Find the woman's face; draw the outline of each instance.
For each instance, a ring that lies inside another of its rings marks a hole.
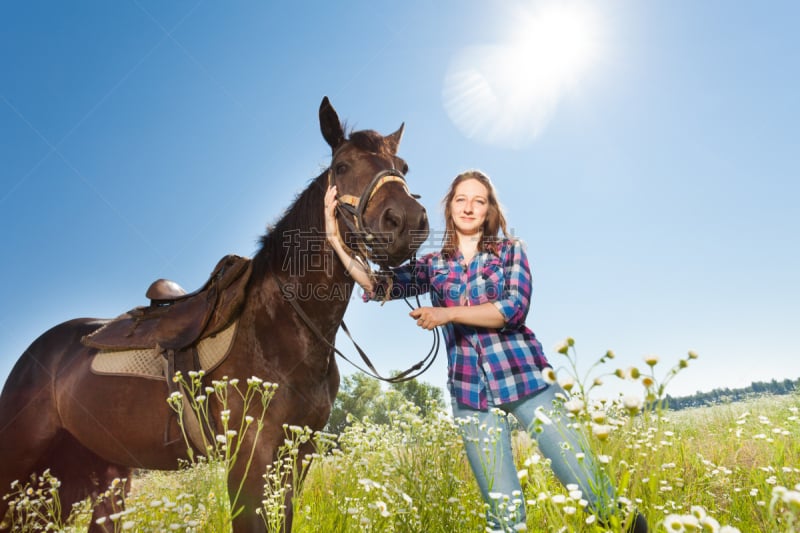
[[[480,234],[487,216],[489,205],[489,196],[487,188],[476,179],[467,179],[456,186],[450,207],[454,225],[459,235],[471,236]]]

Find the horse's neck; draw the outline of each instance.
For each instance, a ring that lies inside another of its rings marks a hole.
[[[353,279],[346,272],[343,265],[334,254],[326,251],[309,258],[300,264],[304,266],[312,265],[311,267],[290,272],[288,277],[280,279],[284,282],[283,291],[285,297],[294,297],[294,302],[310,317],[319,321],[321,329],[326,326],[332,327],[335,332],[343,318],[353,290]],[[324,264],[313,264],[312,261],[318,261],[321,256]],[[296,306],[289,301],[289,305]]]
[[[324,190],[324,172],[305,190],[301,193],[284,216],[261,240],[262,247],[254,259],[254,265],[245,313],[249,319],[244,322],[251,327],[256,338],[276,333],[270,328],[279,328],[283,332],[297,330],[297,335],[310,340],[308,336],[319,336],[313,330],[318,331],[331,343],[346,311],[353,287],[353,280],[346,272],[343,265],[326,243],[324,232],[323,205]]]
[[[274,264],[261,278],[259,285],[250,288],[258,293],[253,300],[258,305],[250,310],[255,313],[264,312],[259,307],[266,305],[272,306],[269,313],[285,318],[296,317],[300,323],[310,322],[304,330],[312,333],[316,336],[318,331],[332,342],[346,311],[353,289],[354,281],[346,272],[344,266],[331,250],[316,245],[307,247],[302,245],[297,248],[304,250],[309,248],[314,251],[288,254],[281,265]]]

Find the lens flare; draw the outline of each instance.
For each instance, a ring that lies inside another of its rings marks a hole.
[[[442,95],[445,110],[456,127],[467,137],[480,142],[517,147],[528,145],[540,135],[554,116],[560,100],[566,92],[575,87],[599,53],[598,18],[587,3],[547,3],[535,11],[519,10],[509,30],[507,42],[493,45],[469,47],[463,50],[452,59],[445,75]]]

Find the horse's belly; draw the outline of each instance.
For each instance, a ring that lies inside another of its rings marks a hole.
[[[176,419],[166,400],[168,395],[166,382],[132,377],[99,376],[83,372],[80,378],[59,388],[58,394],[59,412],[63,427],[85,446],[98,455],[111,462],[136,467],[159,469],[177,468],[177,456],[185,457],[187,444],[183,441]]]

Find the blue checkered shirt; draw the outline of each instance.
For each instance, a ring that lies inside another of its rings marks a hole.
[[[498,254],[486,251],[477,253],[467,267],[462,266],[463,257],[460,253],[450,259],[438,252],[427,254],[414,262],[392,269],[391,285],[387,280],[379,283],[376,291],[369,297],[382,300],[387,290],[392,300],[429,292],[433,306],[477,305],[492,301],[506,320],[505,326],[498,329],[447,323],[443,327],[448,359],[448,388],[458,403],[481,410],[488,409],[486,386],[490,388],[495,405],[512,402],[530,395],[546,387],[541,370],[550,366],[535,335],[525,324],[531,297],[531,275],[524,244],[518,240],[504,240],[498,248]]]

